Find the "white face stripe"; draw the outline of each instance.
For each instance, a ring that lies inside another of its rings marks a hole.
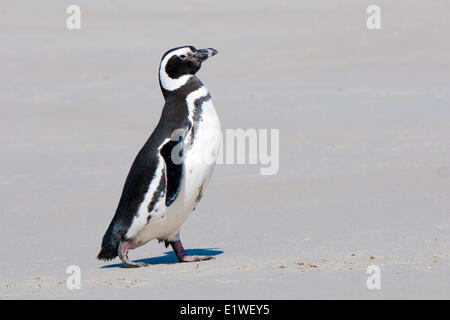
[[[193,119],[195,107],[195,101],[200,98],[207,96],[209,92],[205,86],[203,86],[188,94],[187,98],[186,96],[186,101],[188,109],[188,116],[192,124],[194,121]]]
[[[165,56],[160,65],[159,74],[160,79],[162,87],[166,90],[171,91],[175,90],[181,87],[186,84],[186,82],[194,75],[184,75],[176,79],[169,77],[165,70],[166,65],[168,61],[172,56],[177,55],[192,53],[191,49],[188,47],[184,47],[171,52]]]

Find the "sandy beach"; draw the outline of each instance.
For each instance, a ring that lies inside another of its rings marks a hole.
[[[438,0],[427,3],[418,0],[380,1],[244,1],[232,4],[221,1],[124,2],[76,0],[81,10],[81,30],[66,29],[67,8],[73,1],[5,1],[0,8],[0,127],[1,169],[0,182],[1,222],[0,299],[450,299],[450,41],[449,1]],[[150,262],[149,268],[123,269],[118,259],[108,263],[96,260],[103,234],[113,216],[131,163],[157,124],[164,102],[156,76],[162,53],[173,47],[189,44],[217,49],[220,53],[207,61],[198,75],[210,91],[224,129],[279,129],[279,171],[273,175],[260,175],[261,164],[228,165],[218,164],[201,203],[181,229],[181,237],[189,253],[213,255],[216,259],[199,263],[178,263],[172,251],[155,241],[130,252],[131,260]],[[366,9],[371,3],[381,7],[381,30],[368,30]],[[81,289],[68,290],[66,269],[73,264],[81,269]],[[366,269],[373,264],[380,268],[381,289],[368,290]]]

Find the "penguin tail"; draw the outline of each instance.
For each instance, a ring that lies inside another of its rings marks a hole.
[[[102,246],[102,247],[98,255],[97,254],[97,259],[100,260],[108,261],[112,260],[118,256],[118,246],[117,248],[113,247],[108,247]]]
[[[96,259],[108,261],[112,260],[118,256],[118,252],[121,240],[123,234],[120,229],[117,225],[113,219],[110,225],[103,238],[100,251]]]

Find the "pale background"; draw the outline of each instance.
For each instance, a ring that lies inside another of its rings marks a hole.
[[[450,298],[450,92],[450,26],[448,1],[333,1],[191,1],[2,1],[0,8],[0,138],[1,156],[0,183],[1,223],[0,298],[63,298],[223,299],[376,298]],[[184,44],[216,48],[220,53],[206,62],[199,75],[211,92],[224,128],[280,128],[280,172],[273,176],[259,176],[259,165],[218,166],[206,194],[195,213],[184,225],[181,235],[187,248],[216,255],[216,260],[197,264],[176,264],[173,254],[155,241],[130,253],[131,259],[145,259],[154,265],[136,270],[118,268],[118,259],[108,264],[95,260],[103,234],[114,212],[127,174],[134,157],[156,125],[163,103],[157,79],[159,59],[167,49]],[[382,7],[382,31],[369,31],[366,27],[366,7],[372,3]],[[66,30],[66,9],[69,4],[78,4],[82,11],[82,30]],[[66,267],[75,263],[82,269],[82,290],[66,289]],[[373,263],[381,267],[382,290],[366,289],[366,268]]]

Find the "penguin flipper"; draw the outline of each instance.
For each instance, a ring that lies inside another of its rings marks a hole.
[[[182,129],[178,137],[178,141],[173,139],[166,142],[160,149],[160,153],[164,160],[166,167],[166,197],[165,204],[168,208],[176,199],[178,195],[181,188],[184,168],[183,161],[184,143],[184,139],[188,130]]]

